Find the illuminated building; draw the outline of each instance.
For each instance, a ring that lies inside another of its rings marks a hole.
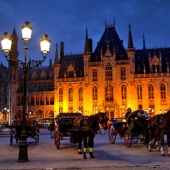
[[[49,66],[43,66],[29,72],[28,77],[28,112],[35,114],[39,117],[46,117],[55,116],[60,112],[76,112],[81,111],[85,115],[89,115],[97,113],[99,111],[106,111],[109,118],[116,117],[123,117],[128,107],[131,107],[132,110],[136,110],[139,104],[142,104],[144,110],[146,110],[152,115],[165,112],[170,106],[170,78],[169,67],[170,51],[170,47],[151,48],[147,48],[145,44],[145,38],[143,35],[143,45],[142,49],[134,49],[131,27],[129,24],[128,37],[128,41],[127,48],[124,47],[123,42],[119,37],[114,24],[112,25],[106,25],[103,34],[94,51],[92,47],[92,40],[88,36],[88,30],[86,29],[84,52],[79,54],[64,55],[64,43],[60,42],[60,56],[58,53],[58,45],[56,45],[56,52],[53,65],[50,61]],[[9,68],[9,70],[12,69],[9,87],[12,91],[12,108],[14,114],[22,104],[22,73],[15,69]],[[16,42],[15,45],[16,45],[11,53],[11,57],[18,57]],[[13,37],[17,37],[15,30],[13,32]]]

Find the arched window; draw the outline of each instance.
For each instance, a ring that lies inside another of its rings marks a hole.
[[[94,86],[92,90],[93,100],[98,100],[98,90],[96,86]]]
[[[121,94],[122,98],[123,99],[127,99],[127,92],[125,84],[124,86],[123,84],[121,88],[121,92],[122,96]]]
[[[34,96],[31,96],[31,105],[34,105]]]
[[[138,85],[137,88],[137,99],[140,100],[142,99],[142,85]]]
[[[50,96],[50,105],[54,105],[54,96]]]
[[[39,96],[36,96],[36,105],[39,105]]]
[[[63,89],[61,87],[59,90],[59,102],[63,102]]]
[[[49,100],[50,101],[48,94],[46,97],[46,105],[49,105],[50,104]]]
[[[162,83],[160,87],[161,100],[162,99],[166,99],[166,89],[164,84]]]
[[[113,89],[112,85],[108,84],[105,88],[105,100],[108,101],[113,101]]]
[[[69,102],[73,102],[73,89],[71,88],[69,88],[68,94],[69,92],[68,96],[69,94],[68,99],[69,97]]]
[[[105,68],[105,72],[106,80],[112,80],[112,65],[109,63],[108,63]]]
[[[154,99],[154,88],[152,84],[150,84],[148,88],[149,99],[151,100]]]
[[[80,86],[79,91],[79,101],[83,101],[83,90]]]

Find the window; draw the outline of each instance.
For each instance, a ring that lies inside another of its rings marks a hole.
[[[98,104],[96,100],[94,103],[93,101],[93,114],[99,113],[98,112]]]
[[[34,96],[31,96],[31,105],[34,105]]]
[[[47,96],[46,99],[46,105],[49,105],[49,96]]]
[[[109,63],[108,63],[105,68],[106,80],[112,80],[112,65]]]
[[[63,113],[63,103],[59,103],[59,113]]]
[[[83,114],[83,103],[79,103],[79,112],[80,110]]]
[[[137,88],[137,99],[140,100],[142,99],[142,85],[138,85]]]
[[[40,97],[36,96],[36,105],[39,105],[39,98]]]
[[[83,101],[83,90],[80,86],[79,91],[79,101]]]
[[[121,80],[125,80],[126,78],[126,69],[125,68],[121,68]]]
[[[121,94],[122,98],[123,99],[127,99],[126,93],[127,94],[126,90],[126,86],[124,84],[121,88],[121,92],[122,96]]]
[[[69,97],[69,102],[73,102],[73,89],[71,88],[69,88],[69,94],[68,99]]]
[[[98,100],[98,90],[96,86],[95,87],[94,86],[92,90],[93,100]]]
[[[61,87],[59,90],[59,102],[63,102],[63,89]]]
[[[161,103],[161,105],[165,105],[166,103],[166,88],[164,84],[162,83],[160,87]]]
[[[54,105],[54,96],[51,96],[50,99],[50,105]]]
[[[69,105],[68,111],[69,109],[69,113],[72,113],[73,111],[73,104],[71,102]]]
[[[69,78],[73,78],[73,71],[69,71]]]
[[[40,105],[44,105],[44,96],[41,96],[40,103]]]
[[[93,69],[92,72],[92,79],[93,81],[97,81],[97,69]]]
[[[105,100],[108,101],[113,101],[113,89],[112,85],[110,85],[108,84],[105,89]]]
[[[150,100],[154,99],[154,89],[152,84],[150,84],[148,88],[149,97],[149,101]]]

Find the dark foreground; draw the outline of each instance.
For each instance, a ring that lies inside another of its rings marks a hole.
[[[115,144],[110,144],[107,133],[102,136],[98,134],[95,139],[94,155],[95,159],[90,159],[88,153],[87,155],[88,159],[82,159],[83,155],[77,154],[77,146],[69,143],[69,140],[65,140],[61,141],[61,149],[57,150],[54,144],[54,139],[50,138],[50,134],[46,134],[48,130],[41,130],[40,141],[38,145],[34,145],[34,140],[30,138],[28,140],[28,156],[29,162],[21,163],[17,162],[19,153],[19,148],[15,141],[13,146],[9,146],[9,137],[0,137],[0,169],[11,169],[20,170],[18,169],[27,170],[31,169],[38,170],[92,170],[112,170],[116,169],[123,170],[149,170],[153,169],[156,170],[160,169],[165,170],[170,170],[170,157],[166,156],[160,156],[160,154],[154,150],[151,152],[147,152],[147,146],[139,143],[137,144],[132,144],[131,149],[124,146],[123,140],[118,137]]]

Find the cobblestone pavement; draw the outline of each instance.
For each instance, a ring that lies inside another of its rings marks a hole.
[[[160,156],[160,154],[154,150],[151,152],[147,152],[147,146],[140,144],[134,144],[128,149],[124,144],[123,139],[117,138],[115,144],[110,144],[107,133],[102,136],[98,134],[95,139],[94,155],[95,159],[90,159],[88,153],[87,154],[88,159],[83,159],[81,155],[77,154],[77,145],[69,143],[69,140],[61,140],[61,147],[59,150],[55,148],[54,141],[47,132],[46,130],[41,130],[40,140],[37,146],[34,144],[34,140],[30,138],[27,139],[28,145],[28,157],[29,161],[24,163],[17,162],[19,153],[19,148],[15,141],[13,146],[9,146],[9,137],[2,137],[0,134],[0,169],[3,170],[9,169],[7,170],[33,170],[31,169],[38,170],[118,170],[116,169],[123,170],[170,170],[170,157],[166,156]]]

